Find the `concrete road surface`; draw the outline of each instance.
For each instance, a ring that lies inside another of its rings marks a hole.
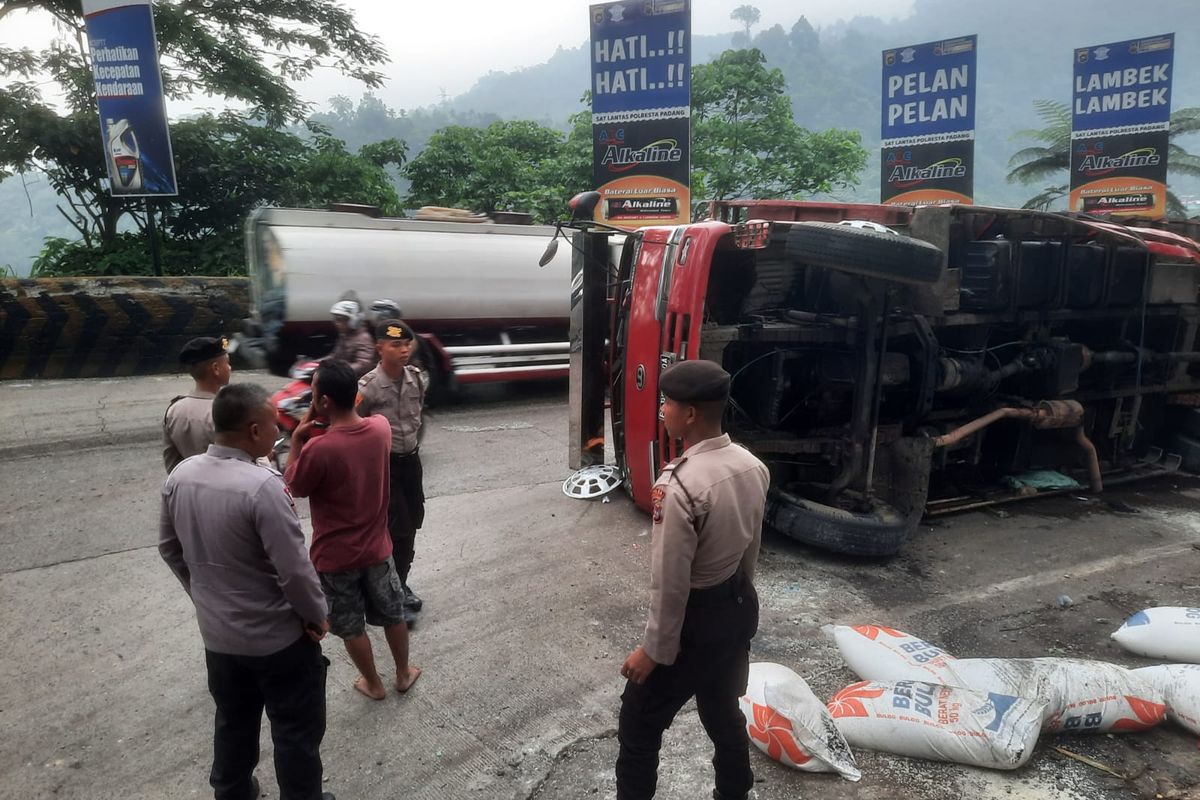
[[[485,390],[431,416],[422,454],[430,503],[411,582],[427,603],[412,640],[413,660],[426,671],[413,692],[374,704],[352,691],[353,669],[338,641],[327,639],[329,725],[323,750],[329,787],[340,798],[612,798],[620,661],[638,641],[646,610],[649,520],[620,495],[608,503],[572,501],[562,496],[567,426],[563,387]],[[157,430],[166,401],[187,387],[182,378],[154,378],[0,384],[0,624],[6,635],[0,663],[0,798],[206,798],[213,715],[192,608],[155,550],[158,491],[163,475]],[[916,633],[961,656],[1077,656],[1139,666],[1150,662],[1123,653],[1107,638],[1127,614],[1149,605],[1200,605],[1200,484],[1183,477],[1111,492],[1137,513],[1118,513],[1101,500],[1066,497],[944,520],[925,528],[903,556],[883,563],[836,558],[768,534],[757,577],[764,613],[751,658],[791,665],[825,698],[854,679],[819,629],[825,623],[879,623]],[[758,800],[793,798],[1196,798],[1200,769],[1196,738],[1166,725],[1143,735],[1043,738],[1029,766],[1009,774],[858,751],[862,782],[789,771],[754,752]],[[665,737],[659,797],[671,800],[708,798],[711,785],[710,748],[691,705]],[[277,797],[265,727],[260,777],[267,797]],[[1106,766],[1108,772],[1051,749],[1056,745]],[[278,378],[241,373],[274,389]],[[1074,603],[1064,610],[1054,600],[1065,593]]]

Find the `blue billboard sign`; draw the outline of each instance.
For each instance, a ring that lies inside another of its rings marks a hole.
[[[1132,132],[1133,127],[1152,125],[1165,129],[1170,117],[1174,46],[1174,34],[1168,34],[1149,38],[1119,42],[1076,50],[1072,99],[1072,132],[1116,129],[1120,132]]]
[[[1073,59],[1070,209],[1090,213],[1153,216],[1166,214],[1169,134],[1174,47],[1174,33],[1076,49]]]
[[[170,196],[178,194],[169,133],[166,117],[150,0],[82,0],[100,121],[101,137],[112,196]]]
[[[590,6],[593,131],[593,177],[601,198],[596,211],[599,220],[627,227],[661,224],[681,224],[690,221],[690,87],[691,55],[690,0],[640,0],[636,2],[612,2]]]
[[[975,101],[977,37],[973,35],[958,38],[887,50],[883,53],[882,112],[881,137],[884,141],[973,132],[975,127]],[[953,140],[942,137],[939,141]]]
[[[636,3],[613,2],[591,7],[591,48],[593,113],[607,123],[683,116],[687,116],[690,105],[690,56],[691,48],[689,0],[650,0]]]
[[[977,36],[972,35],[882,51],[881,200],[886,203],[914,204],[971,203],[973,198],[973,175]]]

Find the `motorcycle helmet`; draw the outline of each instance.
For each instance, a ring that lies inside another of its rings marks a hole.
[[[355,329],[359,328],[363,320],[359,304],[352,300],[343,300],[336,302],[331,308],[329,314],[346,317],[351,328]]]
[[[382,298],[374,301],[370,306],[368,312],[368,317],[373,326],[384,320],[391,319],[403,319],[402,311],[396,302],[390,299]]]

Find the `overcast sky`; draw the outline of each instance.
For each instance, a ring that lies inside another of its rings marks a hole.
[[[558,47],[575,48],[589,39],[588,0],[461,0],[457,3],[371,0],[343,0],[343,4],[354,9],[360,29],[380,37],[392,60],[384,69],[389,80],[378,93],[392,108],[410,108],[436,103],[444,90],[450,97],[468,90],[477,78],[490,71],[511,71],[545,62]],[[720,34],[740,29],[740,24],[730,19],[730,11],[745,1],[761,10],[762,19],[756,30],[778,23],[788,29],[802,13],[817,27],[859,15],[873,15],[888,18],[909,15],[913,0],[841,0],[837,3],[796,0],[695,0],[692,25],[694,34]],[[54,33],[48,14],[17,12],[0,21],[0,44],[40,48]],[[323,105],[334,94],[346,94],[355,99],[363,92],[363,86],[334,72],[316,76],[304,86],[305,98]],[[199,97],[192,104],[172,105],[171,113],[182,113],[216,103]]]

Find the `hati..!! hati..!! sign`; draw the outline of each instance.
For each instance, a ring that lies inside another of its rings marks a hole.
[[[150,0],[83,0],[82,4],[89,43],[89,50],[97,97],[102,142],[112,196],[177,195],[176,179],[162,93],[162,86]]]
[[[1070,209],[1083,212],[1159,216],[1166,214],[1167,163],[1173,69],[1174,34],[1156,36],[1079,49],[1075,51],[1072,108]]]
[[[971,203],[973,194],[973,173],[977,36],[963,37],[886,50],[882,53],[881,202],[902,204]]]
[[[690,81],[691,55],[690,0],[641,0],[637,2],[614,2],[590,6],[593,131],[593,178],[602,199],[596,209],[596,219],[624,227],[684,223],[690,220]]]

